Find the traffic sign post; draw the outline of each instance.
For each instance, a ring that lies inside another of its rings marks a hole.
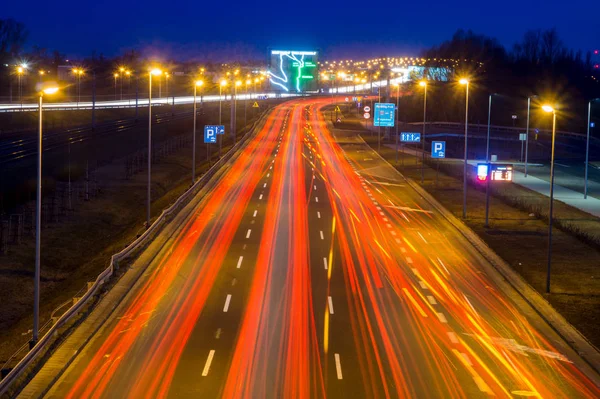
[[[421,134],[420,133],[412,132],[401,132],[401,134],[400,138],[402,142],[415,143],[420,143]]]
[[[445,152],[446,142],[444,141],[433,141],[432,144],[432,153],[431,157],[434,158],[440,159],[441,158],[445,158]]]
[[[519,135],[519,139],[521,143],[521,151],[520,160],[522,163],[523,159],[524,143],[527,139],[527,134],[525,133],[520,133]]]
[[[375,103],[374,120],[374,126],[385,127],[394,127],[395,119],[395,104],[391,103]]]
[[[446,152],[445,150],[446,146],[446,142],[444,141],[432,141],[432,152],[431,157],[435,159],[436,159],[436,183],[435,181],[436,187],[438,183],[439,169],[439,160],[445,158]]]
[[[204,130],[204,143],[206,144],[207,154],[207,160],[210,167],[211,163],[210,145],[209,144],[217,142],[217,136],[224,133],[224,126],[220,125],[205,125]]]

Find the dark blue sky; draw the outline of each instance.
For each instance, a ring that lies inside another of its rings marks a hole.
[[[332,2],[308,0],[295,2],[266,0],[237,2],[208,0],[175,2],[153,0],[139,1],[50,1],[32,0],[27,1],[5,1],[0,9],[0,17],[12,17],[25,23],[30,32],[28,45],[36,44],[49,50],[58,49],[70,56],[88,56],[94,51],[110,56],[132,48],[176,58],[202,58],[209,53],[215,58],[253,55],[259,57],[265,54],[267,47],[284,48],[320,48],[328,58],[415,54],[420,49],[448,39],[457,28],[469,29],[497,38],[509,48],[529,29],[556,27],[566,46],[585,51],[600,47],[600,0],[545,1],[533,0],[507,0],[499,2],[465,0],[460,2],[426,0],[414,1],[358,1]]]

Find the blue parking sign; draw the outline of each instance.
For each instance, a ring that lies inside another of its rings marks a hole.
[[[432,141],[432,153],[431,157],[434,158],[445,158],[445,145],[446,145],[445,141]]]
[[[210,125],[206,125],[204,128],[204,143],[216,143],[217,141],[218,126]]]

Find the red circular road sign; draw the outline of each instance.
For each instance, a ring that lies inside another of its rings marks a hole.
[[[365,106],[364,108],[364,112],[370,112],[371,108],[369,106]]]
[[[370,113],[366,112],[364,114],[364,118],[367,119],[371,118],[370,117]]]

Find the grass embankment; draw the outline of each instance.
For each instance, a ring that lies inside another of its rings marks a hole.
[[[528,283],[545,296],[552,306],[592,342],[596,347],[600,347],[600,219],[556,201],[554,210],[555,226],[553,237],[551,294],[545,294],[547,260],[548,198],[514,184],[503,184],[494,189],[491,198],[490,227],[485,228],[485,192],[482,186],[468,185],[468,217],[465,222],[500,256],[512,267],[522,275]],[[440,170],[436,174],[436,162],[425,163],[423,188],[435,197],[441,204],[458,217],[462,218],[463,191],[462,164],[441,163]],[[419,183],[421,178],[420,155],[401,153],[397,167],[401,173]],[[392,165],[396,164],[396,150],[382,144],[380,154]],[[362,136],[372,148],[377,150],[377,137],[366,132]],[[361,129],[359,123],[354,123],[352,129]]]
[[[94,281],[98,274],[107,267],[111,255],[119,251],[135,239],[144,228],[146,195],[146,176],[145,169],[128,179],[124,178],[124,158],[113,161],[97,170],[97,179],[102,192],[90,202],[82,202],[69,217],[42,230],[41,263],[41,326],[48,320],[53,309],[72,298],[90,281]],[[0,256],[0,365],[29,339],[32,321],[34,246],[33,237],[27,237],[22,245],[12,247],[10,254]],[[174,202],[191,184],[191,148],[187,147],[161,159],[152,165],[152,216],[156,217],[165,208]],[[202,141],[202,126],[198,127],[197,168],[197,177],[207,170],[206,148]],[[191,128],[182,130],[178,124],[177,131],[168,126],[162,127],[172,136],[188,132]],[[218,112],[206,114],[205,122],[212,125],[218,122]],[[239,133],[244,128],[243,107],[236,117]],[[227,133],[223,145],[223,154],[231,147],[232,141]],[[248,112],[248,127],[260,114]],[[224,114],[223,122],[228,133],[229,122],[228,115]],[[123,140],[116,135],[112,140],[114,146]],[[211,155],[213,163],[217,158],[216,145]]]

